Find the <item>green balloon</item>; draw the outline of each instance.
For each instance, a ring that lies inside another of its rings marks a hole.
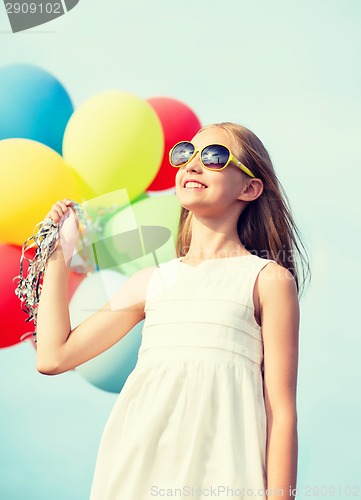
[[[158,195],[145,198],[119,211],[105,224],[103,236],[106,243],[106,250],[105,255],[111,255],[115,265],[114,269],[128,276],[143,268],[152,266],[171,260],[176,254],[175,250],[181,206],[178,199],[175,195]]]
[[[97,197],[87,200],[82,203],[82,207],[85,211],[87,222],[91,221],[91,225],[88,229],[86,235],[79,244],[77,248],[77,252],[82,260],[94,271],[109,269],[120,264],[119,256],[108,250],[114,246],[113,238],[115,237],[122,242],[121,246],[127,245],[130,254],[134,254],[134,246],[130,240],[130,237],[139,239],[139,233],[125,234],[110,237],[104,234],[104,229],[108,221],[119,211],[130,206],[130,203],[125,189],[113,191]],[[142,193],[137,197],[136,202],[143,200],[150,196],[146,193]],[[137,226],[133,222],[133,227]],[[130,259],[127,257],[126,262]]]

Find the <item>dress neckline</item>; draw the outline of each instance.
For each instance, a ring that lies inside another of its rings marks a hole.
[[[177,259],[180,264],[189,268],[195,269],[202,265],[203,265],[212,261],[226,261],[234,259],[248,258],[253,257],[257,257],[253,254],[249,254],[245,255],[242,255],[225,257],[221,258],[209,258],[202,261],[196,265],[192,265],[185,263],[182,261],[183,257],[181,257],[177,258]]]

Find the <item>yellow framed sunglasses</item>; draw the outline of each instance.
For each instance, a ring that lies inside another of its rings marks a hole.
[[[251,177],[256,177],[253,173],[231,153],[230,149],[226,146],[221,144],[213,144],[206,146],[201,149],[196,148],[194,144],[188,141],[181,141],[174,145],[169,154],[169,161],[172,166],[176,168],[182,167],[189,163],[199,151],[200,155],[200,160],[202,164],[206,169],[211,170],[218,171],[222,170],[232,163],[239,167],[244,172]]]

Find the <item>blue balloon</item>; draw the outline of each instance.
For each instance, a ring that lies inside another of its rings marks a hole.
[[[57,79],[41,68],[28,64],[14,64],[0,68],[0,139],[15,138],[24,138],[31,139],[49,146],[62,155],[62,145],[65,128],[74,110],[72,102],[67,92]]]
[[[119,341],[110,348],[97,356],[76,367],[75,371],[80,374],[90,383],[98,388],[109,392],[120,393],[128,377],[135,367],[138,359],[138,353],[142,340],[143,320],[137,324]],[[88,274],[75,291],[69,305],[71,328],[75,328],[98,310],[128,281],[129,277],[112,270],[102,270],[98,272]],[[104,314],[111,314],[110,312]]]

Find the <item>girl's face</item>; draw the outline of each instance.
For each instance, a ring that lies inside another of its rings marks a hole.
[[[224,212],[230,205],[239,204],[239,197],[248,183],[247,176],[235,165],[231,163],[221,171],[212,171],[204,168],[200,160],[200,152],[185,166],[178,168],[176,175],[176,194],[182,206],[194,212],[203,212],[207,207],[207,215],[212,213],[219,214]],[[231,137],[224,129],[217,127],[213,127],[204,130],[195,135],[191,142],[198,148],[201,149],[206,146],[217,143],[225,145],[229,147],[233,154],[237,157],[235,149],[235,142]],[[207,187],[203,189],[195,189],[191,187],[186,187],[185,182],[191,179],[203,184]]]

